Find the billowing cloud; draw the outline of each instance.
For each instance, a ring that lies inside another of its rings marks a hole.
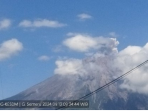
[[[55,70],[55,74],[66,75],[74,74],[77,75],[85,75],[85,77],[89,75],[94,76],[94,78],[98,76],[97,75],[101,74],[101,76],[99,77],[109,78],[110,81],[123,74],[135,67],[143,62],[148,59],[148,43],[142,47],[143,46],[128,46],[124,49],[118,52],[117,47],[119,43],[115,38],[93,37],[86,35],[78,34],[74,34],[70,33],[72,34],[67,34],[72,37],[66,39],[63,43],[66,46],[72,50],[73,50],[85,53],[88,52],[90,56],[83,59],[73,59],[75,58],[69,59],[57,60],[56,63],[57,67]],[[120,84],[120,88],[130,91],[136,92],[144,94],[148,94],[148,73],[147,75],[148,69],[148,63],[140,68],[131,73],[127,76],[122,79],[123,80]],[[97,52],[95,53],[91,53],[92,48],[93,49]]]
[[[6,29],[10,27],[11,25],[11,20],[9,19],[4,19],[0,21],[0,30]]]
[[[80,69],[82,69],[82,61],[78,59],[74,59],[73,58],[69,59],[63,60],[58,60],[54,63],[58,66],[57,67],[54,71],[55,74],[65,75],[70,74],[70,75],[73,74],[71,75],[76,74],[78,74]]]
[[[148,59],[148,42],[144,47],[136,46],[129,46],[120,52],[119,53],[117,56],[116,60],[115,61],[117,66],[115,66],[122,70],[122,72],[126,72],[131,69],[135,67],[143,62]],[[148,70],[148,66],[147,64],[145,65],[132,73],[129,75],[125,77],[124,82],[121,86],[121,88],[123,88],[136,92],[143,93],[147,94],[148,92],[148,73],[147,75]]]
[[[74,34],[76,35],[72,35],[69,39],[68,37],[67,39],[63,41],[63,44],[69,48],[69,49],[74,50],[80,52],[87,52],[91,50],[96,50],[101,52],[102,53],[106,53],[106,54],[111,52],[113,51],[117,51],[117,50],[116,46],[120,43],[114,38],[105,38],[101,36],[102,37],[92,37],[88,35],[80,34]]]
[[[84,13],[80,14],[76,16],[81,20],[91,19],[93,17],[91,15]]]
[[[42,61],[49,61],[50,59],[50,57],[46,55],[43,55],[37,58],[39,59],[37,60]]]
[[[20,42],[16,39],[12,39],[10,40],[4,41],[0,46],[0,60],[3,60],[9,58],[14,55],[15,55],[23,49],[23,46],[21,42]]]
[[[28,20],[24,20],[18,24],[20,25],[18,26],[28,28],[30,27],[31,28],[36,28],[45,27],[56,28],[66,26],[66,24],[61,23],[57,21],[50,20],[46,19],[40,19],[32,21]]]
[[[101,36],[102,37],[92,37],[88,35],[84,34],[72,33],[68,33],[68,36],[73,36],[63,41],[63,44],[72,50],[85,53],[90,51],[90,53],[92,49],[98,52],[96,54],[92,54],[93,56],[92,58],[84,59],[85,60],[70,58],[66,58],[58,60],[55,63],[57,67],[54,72],[56,74],[65,75],[69,74],[68,75],[78,74],[79,75],[88,75],[89,73],[96,72],[99,70],[101,70],[101,66],[100,68],[97,66],[98,62],[97,58],[100,57],[107,55],[110,55],[112,53],[117,53],[117,45],[120,43],[114,38],[105,38]],[[87,60],[89,61],[93,61],[93,62],[86,62]],[[96,59],[96,62],[94,62],[95,61]]]

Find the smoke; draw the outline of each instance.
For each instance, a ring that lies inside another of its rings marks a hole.
[[[112,63],[111,62],[107,57],[108,56],[112,58],[113,58],[114,54],[118,53],[117,46],[120,43],[115,39],[117,38],[106,38],[101,36],[99,37],[92,37],[85,34],[76,34],[70,33],[69,36],[71,36],[71,37],[63,41],[63,44],[69,48],[69,49],[83,53],[92,53],[92,55],[91,56],[84,59],[67,58],[57,60],[55,63],[57,67],[54,71],[55,74],[66,75],[72,75],[89,76],[91,72],[92,73],[94,74],[98,72],[103,72],[104,68],[106,71],[104,64],[103,66],[100,62],[102,61],[99,59],[107,60],[106,63],[106,64],[110,70],[112,68],[110,67]],[[93,53],[93,51],[97,51],[97,53]]]
[[[55,64],[57,65],[57,67],[54,72],[56,74],[64,75],[71,74],[69,75],[77,74],[81,74],[78,72],[81,72],[79,71],[83,69],[82,60],[78,59],[69,58],[71,59],[61,60],[57,60]]]
[[[66,76],[67,75],[79,75],[85,78],[86,76],[89,77],[93,76],[95,78],[104,76],[104,78],[108,78],[108,80],[111,80],[117,77],[135,67],[141,63],[148,59],[148,43],[144,46],[143,47],[139,46],[128,46],[124,49],[118,52],[117,45],[118,47],[119,42],[114,38],[97,37],[93,37],[86,35],[77,34],[73,35],[70,36],[73,36],[69,38],[64,41],[63,44],[69,48],[69,49],[83,53],[92,53],[92,49],[94,51],[95,49],[96,53],[91,54],[91,56],[85,58],[81,60],[81,59],[70,58],[58,60],[56,62],[57,67],[55,70],[55,74],[58,74]],[[120,84],[120,88],[129,90],[130,91],[146,94],[148,93],[148,73],[147,75],[148,69],[148,65],[145,65],[124,78],[122,83]]]

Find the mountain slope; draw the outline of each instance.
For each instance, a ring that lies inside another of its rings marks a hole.
[[[83,60],[84,68],[85,66],[87,70],[87,74],[64,75],[60,75],[56,74],[42,82],[10,98],[7,98],[7,100],[76,100],[81,97],[93,91],[109,82],[115,78],[114,75],[118,73],[121,73],[119,69],[113,70],[109,67],[112,60],[111,58],[106,56],[107,57],[101,57],[93,58],[95,57],[88,58]],[[124,89],[120,89],[120,85],[122,82],[122,80],[118,81],[120,82],[115,83],[103,90],[99,92],[94,94],[85,100],[89,100],[90,106],[88,109],[148,109],[148,96],[136,93],[130,92]],[[97,70],[93,68],[97,66]]]

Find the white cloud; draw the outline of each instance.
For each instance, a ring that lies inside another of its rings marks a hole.
[[[46,55],[41,55],[43,56],[38,57],[38,60],[43,61],[47,61],[51,58],[50,57]]]
[[[148,42],[144,47],[136,46],[129,46],[123,50],[119,52],[115,61],[116,67],[120,69],[124,73],[135,67],[143,62],[148,59]],[[121,84],[121,88],[126,88],[124,89],[130,90],[134,92],[142,93],[147,94],[148,92],[148,66],[146,63],[146,65],[140,68],[129,75],[125,77],[124,82],[125,83]]]
[[[11,20],[7,19],[4,19],[0,21],[0,30],[9,28],[11,24]]]
[[[97,42],[94,40],[95,39],[88,36],[78,35],[75,36],[67,39],[63,42],[63,44],[71,49],[76,50],[74,51],[86,52],[91,48],[92,48],[97,45]]]
[[[14,55],[15,55],[24,48],[23,47],[23,46],[21,42],[20,42],[16,39],[13,39],[5,41],[0,45],[0,60],[3,60],[9,58]]]
[[[58,60],[54,63],[58,66],[57,67],[54,71],[55,74],[65,75],[69,74],[73,74],[71,75],[76,74],[78,74],[80,69],[82,69],[82,61],[78,59],[67,59],[65,60]]]
[[[128,47],[124,49],[121,51],[120,50],[120,55],[124,55],[127,54],[132,56],[133,55],[140,52],[142,48],[138,46],[128,46]]]
[[[91,18],[93,17],[91,15],[84,13],[77,15],[80,20],[92,19]]]
[[[63,45],[67,46],[70,49],[80,52],[87,52],[91,50],[96,50],[101,52],[102,53],[109,53],[113,51],[117,51],[117,50],[116,46],[120,43],[114,38],[110,38],[98,37],[92,37],[88,35],[78,34],[73,34],[75,35],[69,34],[73,37],[67,38],[67,39],[63,41]]]
[[[56,28],[66,26],[66,24],[60,23],[57,21],[50,20],[46,19],[39,19],[37,20],[32,21],[28,20],[24,20],[21,22],[19,24],[20,27],[25,27],[28,28],[26,27],[34,28],[45,27]]]

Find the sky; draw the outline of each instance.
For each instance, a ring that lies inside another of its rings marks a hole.
[[[57,70],[55,72],[56,65],[60,65],[63,63],[56,60],[63,58],[75,58],[80,59],[84,57],[89,54],[89,50],[96,51],[96,45],[98,48],[99,41],[103,40],[105,39],[95,39],[98,37],[104,37],[115,38],[119,41],[118,50],[120,51],[129,46],[138,46],[143,47],[148,41],[148,0],[81,0],[12,0],[14,1],[6,0],[0,0],[0,80],[0,99],[3,99],[9,97],[18,93],[52,76]],[[80,41],[84,42],[88,44],[81,44]]]

